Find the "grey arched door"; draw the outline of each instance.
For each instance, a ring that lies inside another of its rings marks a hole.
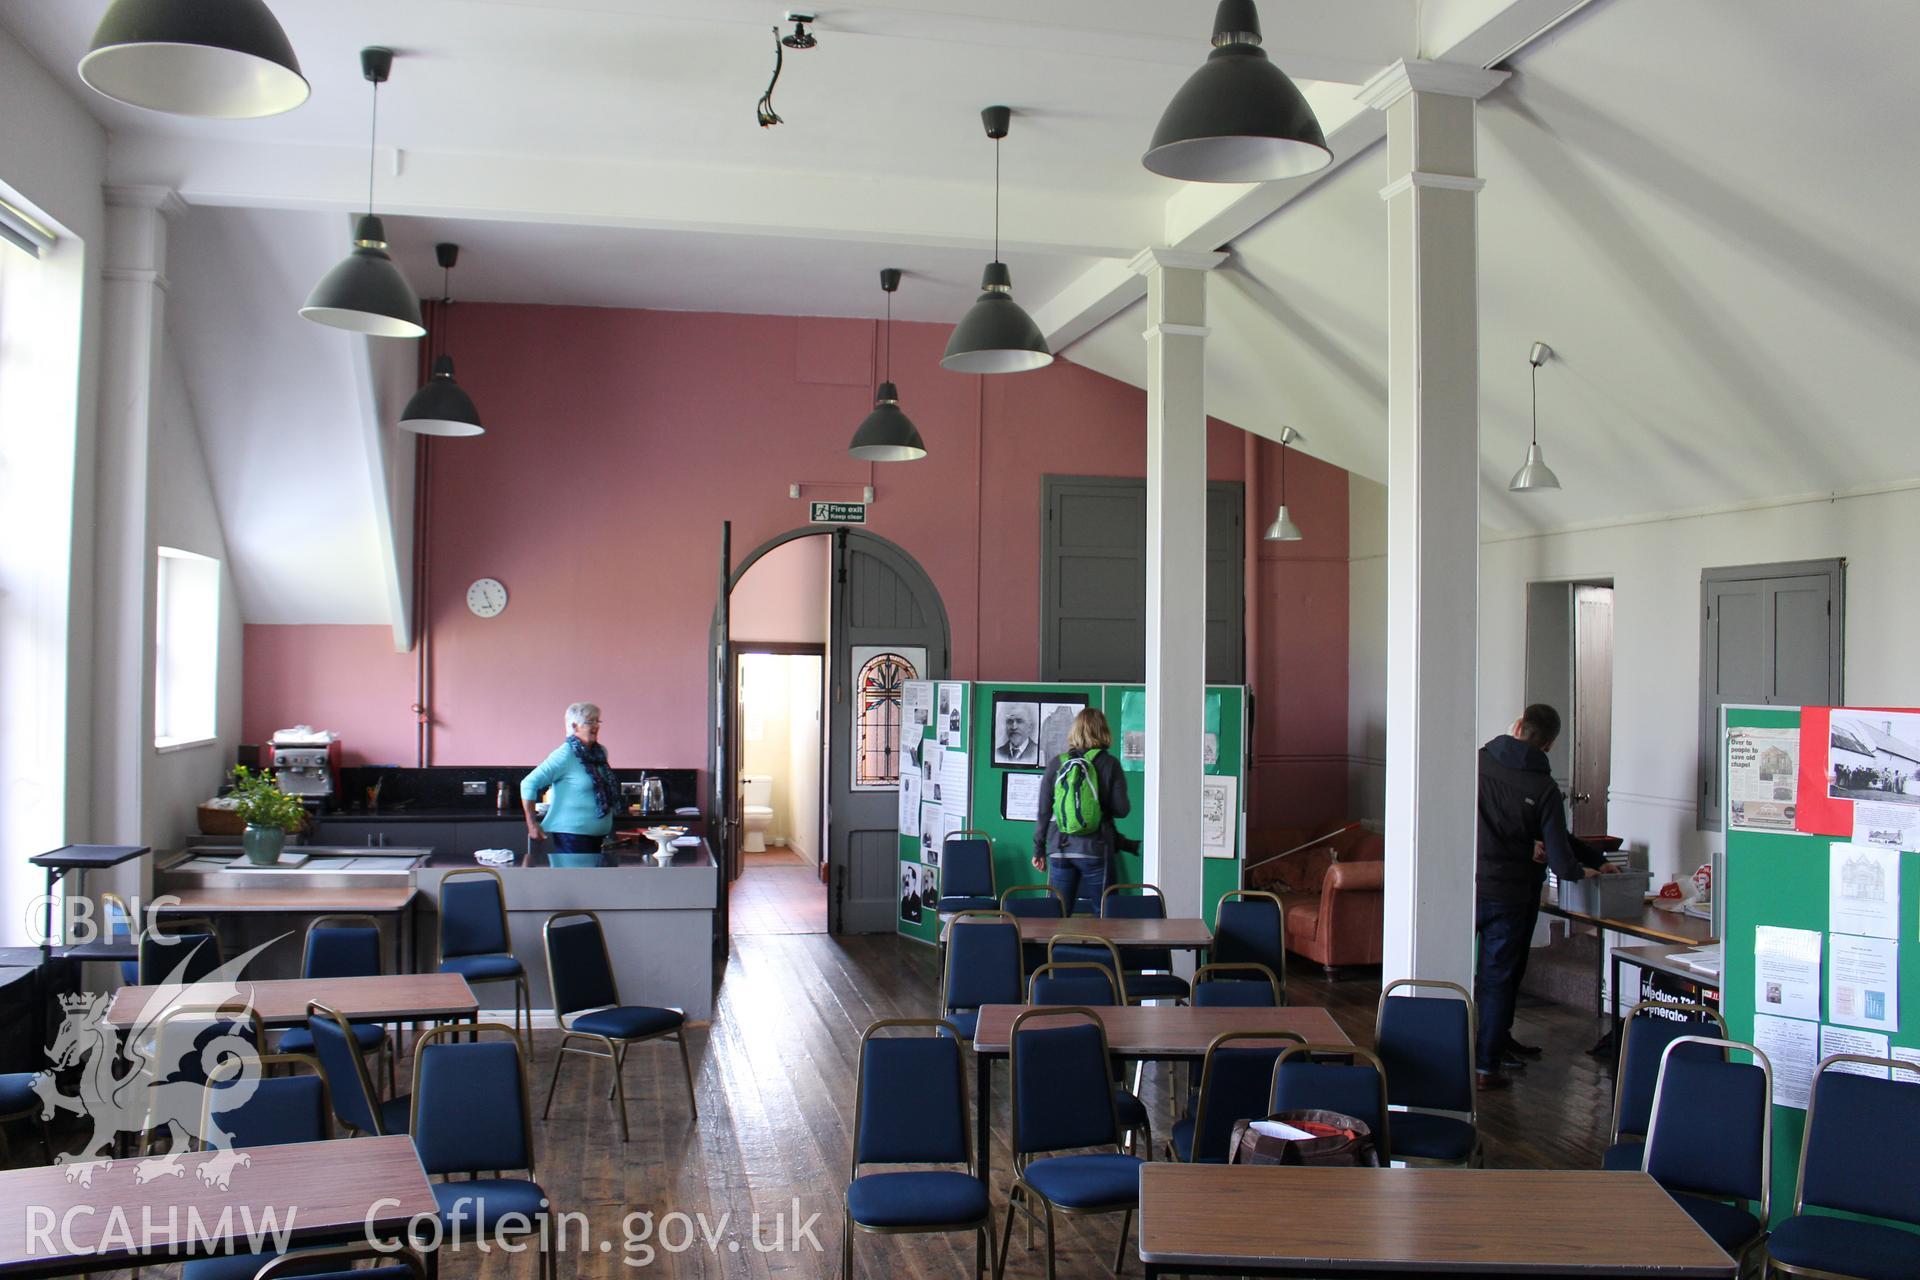
[[[945,678],[950,664],[948,624],[938,593],[921,567],[902,550],[872,535],[845,529],[835,531],[830,644],[831,751],[829,770],[830,929],[837,933],[893,932],[900,901],[898,897],[898,788],[870,789],[856,784],[854,759],[858,741],[854,722],[858,703],[856,654],[879,648],[925,653],[921,678]]]

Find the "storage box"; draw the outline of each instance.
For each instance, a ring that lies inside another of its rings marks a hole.
[[[1620,919],[1638,919],[1642,913],[1651,880],[1651,871],[1635,869],[1575,881],[1561,880],[1558,885],[1560,905],[1567,910],[1600,917]]]

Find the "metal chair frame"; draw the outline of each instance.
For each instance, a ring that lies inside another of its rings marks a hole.
[[[1716,1010],[1700,1002],[1674,1002],[1647,1000],[1634,1004],[1624,1016],[1621,1025],[1619,1052],[1615,1064],[1615,1078],[1609,1146],[1617,1144],[1625,1138],[1645,1139],[1646,1134],[1623,1132],[1621,1111],[1626,1080],[1625,1063],[1635,1021],[1644,1010],[1670,1010],[1691,1015],[1706,1015],[1719,1029],[1719,1040],[1728,1043],[1738,1043],[1725,1040],[1728,1030],[1724,1017]],[[1697,1040],[1703,1037],[1688,1036],[1679,1038]],[[1656,1079],[1655,1097],[1657,1101],[1658,1087]]]
[[[532,1058],[530,1041],[532,1016],[530,988],[523,963],[520,972],[507,978],[468,979],[469,983],[494,983],[510,981],[515,985],[514,1027],[516,1036],[521,1037],[523,1057]],[[507,955],[511,955],[511,930],[504,879],[495,868],[487,867],[461,867],[447,872],[440,881],[439,901],[443,903],[446,884],[458,880],[479,877],[492,879],[497,887],[501,932],[508,945]],[[436,923],[436,971],[449,958],[444,951],[445,911],[442,905]],[[523,1009],[525,1013],[526,1032],[521,1031]]]
[[[1464,1163],[1466,1167],[1483,1167],[1485,1160],[1484,1146],[1477,1123],[1477,1100],[1473,1092],[1474,1062],[1477,1040],[1477,1010],[1470,992],[1460,984],[1436,979],[1400,978],[1390,982],[1384,987],[1376,1011],[1375,1044],[1378,1045],[1387,999],[1399,988],[1426,988],[1451,992],[1465,1003],[1467,1014],[1467,1034],[1464,1048],[1469,1086],[1469,1105],[1464,1114],[1474,1130],[1473,1148]],[[1464,1162],[1439,1160],[1399,1155],[1394,1158],[1409,1166],[1456,1167]],[[1405,1111],[1432,1114],[1462,1114],[1438,1109],[1405,1107]]]
[[[842,1278],[853,1280],[853,1232],[857,1230],[876,1235],[947,1234],[958,1231],[974,1231],[976,1235],[976,1275],[983,1274],[992,1254],[993,1211],[990,1197],[985,1215],[976,1222],[938,1228],[869,1226],[855,1222],[843,1196]],[[855,1121],[848,1180],[850,1184],[859,1177],[860,1118],[863,1113],[866,1045],[881,1031],[897,1027],[943,1029],[957,1044],[962,1041],[957,1027],[944,1019],[879,1019],[867,1027],[861,1037],[860,1065],[856,1076]],[[973,1147],[973,1131],[964,1065],[958,1073],[966,1170],[969,1176],[978,1177],[978,1168]]]
[[[340,1262],[342,1271],[351,1270],[355,1261],[374,1260],[381,1267],[404,1266],[419,1280],[427,1280],[433,1273],[429,1263],[407,1243],[394,1250],[378,1249],[370,1241],[355,1244],[314,1249],[296,1250],[269,1261],[256,1275],[254,1280],[279,1280],[284,1276],[312,1274],[312,1269],[316,1263]]]
[[[366,1066],[364,1055],[357,1053],[354,1056],[359,1084],[368,1102],[368,1111],[376,1127],[375,1132],[371,1136],[386,1136],[380,1126],[380,1109],[377,1091]],[[306,1007],[308,1018],[325,1017],[335,1022],[350,1045],[353,1041],[351,1025],[345,1017],[335,1010],[321,1003],[310,1001]],[[426,1042],[423,1038],[415,1041],[416,1059],[419,1044]],[[461,1024],[462,1031],[472,1024]],[[446,1028],[434,1028],[434,1032]],[[348,1125],[349,1130],[355,1126]]]
[[[1771,1216],[1773,1075],[1770,1061],[1765,1053],[1752,1044],[1732,1040],[1724,1036],[1716,1037],[1687,1035],[1676,1038],[1663,1049],[1649,1117],[1649,1131],[1642,1154],[1642,1170],[1646,1169],[1650,1161],[1655,1135],[1652,1131],[1653,1121],[1659,1114],[1661,1094],[1665,1084],[1667,1065],[1678,1045],[1697,1044],[1719,1048],[1723,1055],[1736,1050],[1750,1054],[1754,1064],[1761,1069],[1765,1082],[1762,1118],[1760,1195],[1758,1218],[1760,1229],[1757,1234],[1743,1244],[1736,1259],[1736,1274],[1743,1273],[1752,1250],[1766,1239]],[[1726,1202],[1728,1198],[1679,1187],[1682,1193]]]
[[[551,932],[556,921],[590,919],[606,953],[604,930],[597,912],[581,909],[554,913],[543,923],[542,938],[548,964],[549,991],[562,1032],[542,1114],[543,1121],[548,1117],[564,1060],[570,1054],[606,1060],[612,1065],[613,1079],[609,1094],[618,1115],[623,1143],[630,1139],[623,1080],[624,1059],[631,1045],[672,1037],[678,1044],[690,1102],[690,1114],[697,1119],[697,1098],[692,1075],[684,1018],[678,1027],[628,1038],[576,1030],[566,1024],[565,1016],[560,1015],[551,944]],[[618,983],[609,958],[608,965],[615,1007],[619,1007]],[[573,1043],[584,1040],[587,1045]]]
[[[1379,1082],[1379,1112],[1384,1129],[1375,1135],[1377,1150],[1383,1166],[1391,1163],[1391,1115],[1387,1098],[1386,1071],[1383,1061],[1373,1051],[1356,1045],[1327,1042],[1306,1042],[1283,1050],[1276,1062],[1268,1096],[1270,1110],[1278,1110],[1274,1105],[1281,1067],[1289,1057],[1302,1056],[1309,1058],[1340,1056],[1365,1059],[1375,1069]]]

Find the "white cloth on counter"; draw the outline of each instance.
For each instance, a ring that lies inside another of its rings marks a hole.
[[[510,865],[516,861],[518,856],[512,849],[479,849],[474,854],[476,861],[487,865],[496,866]]]

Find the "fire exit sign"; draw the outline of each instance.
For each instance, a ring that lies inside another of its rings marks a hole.
[[[813,523],[853,525],[864,525],[867,521],[867,504],[863,502],[831,502],[817,501],[810,503],[809,521]]]

